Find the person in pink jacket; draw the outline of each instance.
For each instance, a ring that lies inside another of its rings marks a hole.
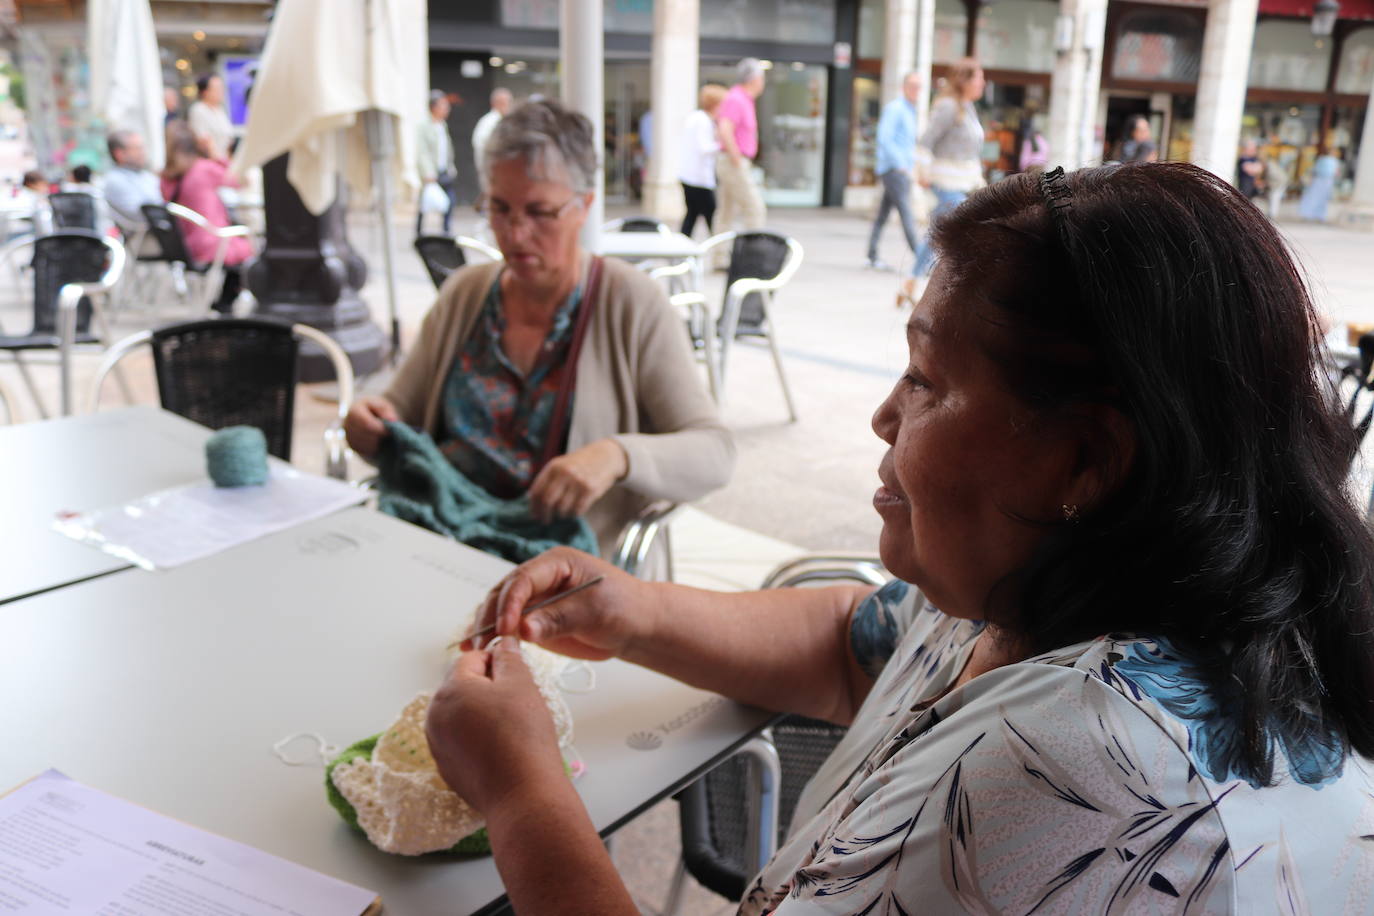
[[[173,121],[167,127],[167,165],[162,174],[161,185],[164,199],[184,206],[200,214],[213,226],[222,227],[232,224],[218,192],[220,187],[234,184],[225,163],[207,158],[200,153],[190,129],[183,122]],[[245,236],[227,239],[223,261],[224,277],[220,295],[212,307],[218,312],[229,314],[242,286],[241,266],[255,254],[251,243]],[[221,242],[212,232],[185,220],[178,220],[188,253],[197,264],[208,264],[213,261]]]

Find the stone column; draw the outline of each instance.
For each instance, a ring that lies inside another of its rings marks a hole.
[[[918,0],[886,0],[884,28],[884,54],[881,78],[880,104],[884,105],[901,95],[903,79],[906,73],[915,69],[917,48]]]
[[[562,63],[562,100],[565,105],[586,115],[592,121],[595,147],[599,152],[599,159],[604,156],[604,53],[602,4],[583,0],[561,0],[560,55]],[[599,247],[600,228],[604,212],[604,162],[597,170],[593,201],[588,213],[582,235],[582,244],[587,250],[594,251]]]
[[[1193,123],[1192,162],[1231,182],[1235,182],[1240,132],[1259,0],[1210,0],[1204,38],[1201,66]]]
[[[1057,58],[1052,76],[1049,110],[1049,149],[1051,165],[1062,165],[1067,171],[1098,162],[1101,157],[1095,139],[1106,9],[1106,0],[1060,0],[1060,13],[1056,25]]]
[[[917,116],[918,130],[923,130],[927,122],[933,88],[931,73],[933,52],[935,0],[917,0],[917,26],[915,56],[913,68],[921,77],[922,89],[917,101]]]
[[[1371,87],[1370,99],[1366,110],[1360,145],[1359,163],[1354,178],[1354,190],[1342,221],[1352,227],[1374,232],[1374,87]]]
[[[654,30],[652,42],[651,70],[652,154],[649,159],[644,190],[644,211],[676,227],[685,212],[685,203],[678,175],[682,127],[687,116],[697,108],[699,47],[699,0],[657,0],[654,4]]]

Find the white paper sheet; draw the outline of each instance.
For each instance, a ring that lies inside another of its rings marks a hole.
[[[53,525],[58,531],[147,569],[169,568],[208,556],[228,548],[363,502],[364,492],[343,482],[310,474],[273,462],[265,485],[223,489],[206,482],[160,491],[126,504],[90,512],[59,517]]]
[[[181,823],[73,781],[52,769],[0,799],[0,913],[19,912],[31,916],[86,914],[93,916],[164,916],[170,912],[186,916],[349,916],[366,912],[377,895],[250,847]]]

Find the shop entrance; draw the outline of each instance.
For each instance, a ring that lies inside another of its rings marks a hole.
[[[1168,142],[1167,132],[1168,126],[1167,106],[1162,110],[1156,107],[1151,96],[1144,94],[1124,94],[1114,93],[1107,96],[1104,122],[1102,161],[1120,160],[1122,143],[1128,138],[1125,132],[1136,116],[1144,116],[1149,121],[1153,138],[1157,146],[1160,160],[1167,158]]]

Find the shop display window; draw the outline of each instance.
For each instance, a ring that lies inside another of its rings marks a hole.
[[[1290,20],[1266,19],[1257,23],[1251,57],[1248,86],[1321,92],[1325,88],[1332,50],[1332,41],[1313,36],[1309,22],[1305,20]]]

